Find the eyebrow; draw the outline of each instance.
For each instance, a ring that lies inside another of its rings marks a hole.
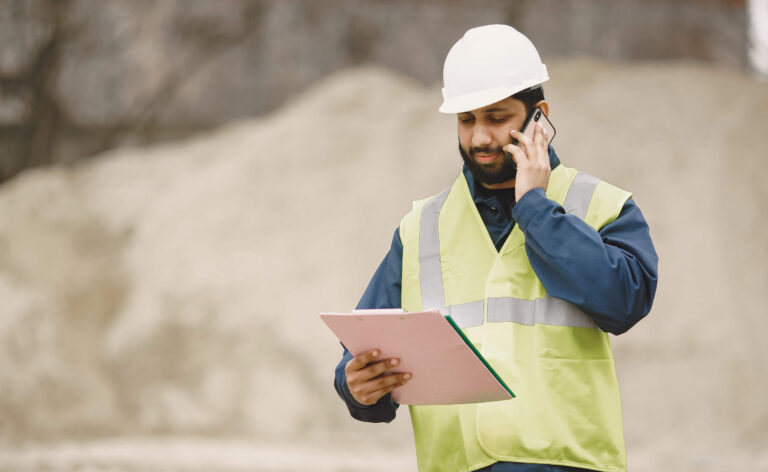
[[[512,114],[516,112],[514,110],[510,110],[503,107],[494,107],[492,108],[486,109],[481,112],[484,113],[499,113],[499,112]],[[466,112],[462,112],[456,113],[459,115],[474,115],[472,112],[468,111]]]

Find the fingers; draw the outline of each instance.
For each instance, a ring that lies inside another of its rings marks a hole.
[[[411,373],[392,373],[384,375],[387,371],[400,364],[400,360],[396,358],[379,360],[380,353],[377,349],[359,354],[351,359],[345,367],[345,371],[348,388],[355,400],[364,405],[371,405],[375,403],[383,396],[408,382],[411,377]]]
[[[411,379],[411,374],[407,373],[397,373],[378,377],[362,384],[357,385],[350,390],[357,401],[365,405],[370,405],[376,403],[381,397],[406,384]]]
[[[518,141],[517,145],[511,144],[504,146],[510,148],[510,152],[514,157],[514,159],[518,167],[524,167],[531,159],[535,158],[535,149],[532,138],[518,131],[514,130],[510,132],[511,136]],[[516,148],[522,152],[516,153],[513,151]]]
[[[504,146],[503,145],[502,150],[510,154],[512,159],[515,163],[519,167],[521,163],[527,162],[527,157],[524,152],[522,148],[514,144],[508,144]]]
[[[352,368],[369,358],[378,358],[371,352],[357,356],[348,362],[345,369],[349,391],[357,402],[366,405],[371,405],[377,402],[382,396],[403,385],[411,378],[411,373],[394,373],[382,375],[390,369],[400,364],[399,359],[387,359],[370,363],[359,369]]]
[[[517,146],[522,148],[529,158],[536,155],[538,150],[542,149],[546,150],[547,144],[547,133],[540,121],[534,125],[534,134],[532,138],[516,130],[511,130],[510,135],[518,141]]]
[[[399,359],[388,359],[377,362],[380,352],[378,349],[364,352],[352,358],[345,367],[345,373],[348,377],[357,373],[362,373],[364,377],[369,378],[373,377],[382,373],[390,367],[398,365]]]
[[[518,141],[517,146],[524,148],[528,145],[532,145],[533,141],[530,137],[516,130],[511,130],[510,135]]]
[[[377,362],[376,362],[369,365],[365,368],[357,372],[361,376],[359,377],[361,381],[372,379],[379,376],[390,369],[395,367],[400,364],[399,359],[389,359]]]
[[[391,368],[396,367],[400,363],[399,359],[388,359],[370,363],[360,368],[354,368],[360,363],[356,362],[352,365],[356,358],[354,358],[348,362],[345,368],[345,373],[349,382],[362,382],[378,376],[385,372]]]
[[[547,189],[549,177],[551,172],[547,147],[547,134],[541,123],[537,123],[534,128],[533,138],[526,136],[518,131],[511,131],[510,135],[519,140],[519,145],[515,146],[511,144],[505,146],[504,149],[511,153],[517,165],[517,171],[515,185],[515,197],[518,202],[527,192],[535,188]]]
[[[380,354],[379,350],[376,349],[364,352],[352,358],[347,364],[344,371],[348,374],[352,371],[359,370],[363,368],[368,364],[377,359]]]

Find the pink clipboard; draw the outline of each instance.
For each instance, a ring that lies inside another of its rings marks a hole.
[[[396,403],[414,405],[435,405],[490,402],[514,398],[514,394],[475,348],[449,316],[444,316],[437,310],[407,313],[401,310],[362,310],[351,313],[321,313],[321,317],[348,350],[354,355],[373,349],[380,349],[380,359],[399,358],[401,363],[389,372],[410,372],[414,375],[408,383],[392,391],[392,398]]]

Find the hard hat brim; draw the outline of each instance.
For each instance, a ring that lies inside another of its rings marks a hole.
[[[542,74],[526,83],[511,86],[509,85],[463,94],[451,97],[446,97],[446,91],[443,87],[443,102],[438,110],[439,112],[449,114],[466,112],[485,107],[505,99],[519,92],[540,84],[549,80],[545,66]]]
[[[439,108],[439,112],[449,114],[466,112],[485,107],[502,100],[518,92],[517,87],[505,86],[461,95],[445,99]]]

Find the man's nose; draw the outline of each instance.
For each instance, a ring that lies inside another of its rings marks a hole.
[[[492,142],[492,137],[489,131],[484,125],[478,124],[473,128],[472,145],[474,147],[484,147],[489,146]]]

